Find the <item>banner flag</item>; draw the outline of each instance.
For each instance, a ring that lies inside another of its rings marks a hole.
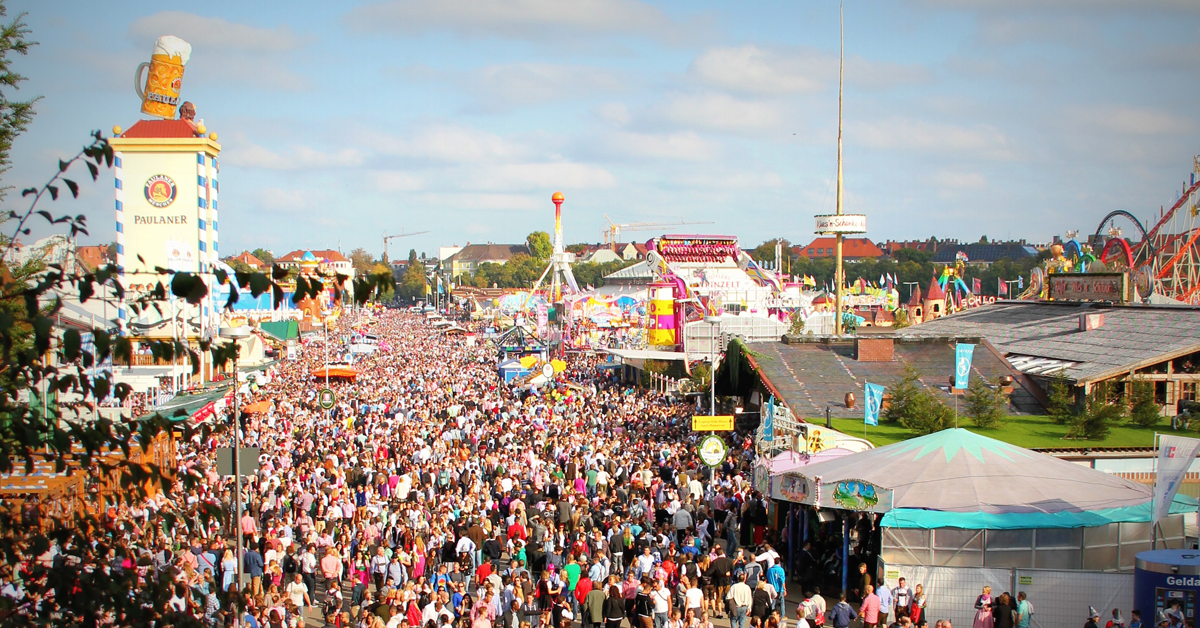
[[[761,417],[762,428],[761,432],[763,441],[769,442],[773,442],[774,438],[774,427],[773,425],[775,405],[773,394],[769,399],[765,407],[765,416]]]
[[[1008,285],[1006,281],[1002,281],[999,286],[998,293],[1001,296],[1007,296],[1008,292]]]
[[[1160,435],[1157,463],[1157,475],[1153,490],[1152,505],[1152,523],[1156,523],[1169,514],[1171,504],[1187,472],[1200,449],[1200,439],[1168,435]]]
[[[955,345],[955,389],[967,389],[969,385],[969,379],[972,362],[973,352],[975,345],[961,343]]]
[[[877,384],[866,383],[864,387],[865,394],[864,415],[864,422],[866,425],[877,426],[885,387]]]

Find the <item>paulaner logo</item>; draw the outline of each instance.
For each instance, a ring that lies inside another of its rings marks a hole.
[[[171,178],[165,175],[154,175],[147,180],[144,190],[145,197],[148,203],[157,208],[163,208],[168,206],[175,200],[176,194],[176,184]]]

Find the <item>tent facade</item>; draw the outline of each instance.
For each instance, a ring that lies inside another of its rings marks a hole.
[[[960,429],[950,429],[872,450],[807,465],[770,481],[774,485],[795,474],[821,479],[822,487],[849,481],[862,482],[892,493],[891,507],[881,517],[883,557],[886,561],[908,564],[1110,570],[1132,568],[1134,555],[1157,539],[1160,547],[1183,547],[1183,513],[1197,510],[1195,499],[1177,495],[1168,517],[1160,522],[1157,533],[1151,525],[1151,487]]]

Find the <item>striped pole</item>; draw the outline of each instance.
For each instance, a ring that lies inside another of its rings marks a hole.
[[[116,246],[116,262],[119,269],[118,276],[121,285],[125,285],[125,258],[124,247],[125,243],[123,229],[124,222],[123,205],[124,201],[123,188],[123,174],[122,163],[123,153],[115,151],[114,158],[115,216]],[[124,334],[126,326],[126,304],[123,295],[118,302],[118,322],[120,333]]]

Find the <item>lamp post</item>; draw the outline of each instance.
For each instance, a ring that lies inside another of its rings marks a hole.
[[[717,357],[716,342],[716,331],[719,327],[721,320],[720,316],[705,316],[704,321],[710,324],[710,352],[711,356],[710,367],[710,415],[715,416],[716,411],[715,404],[715,382]]]
[[[235,522],[237,542],[236,558],[237,562],[237,581],[239,590],[242,585],[244,567],[243,562],[243,535],[240,523],[243,506],[243,501],[240,467],[240,422],[238,398],[238,359],[240,355],[240,346],[237,342],[250,336],[250,329],[247,325],[239,327],[223,327],[218,330],[220,337],[234,342],[235,352],[233,371],[233,384],[234,406],[233,420],[234,442],[232,460],[235,479]]]

